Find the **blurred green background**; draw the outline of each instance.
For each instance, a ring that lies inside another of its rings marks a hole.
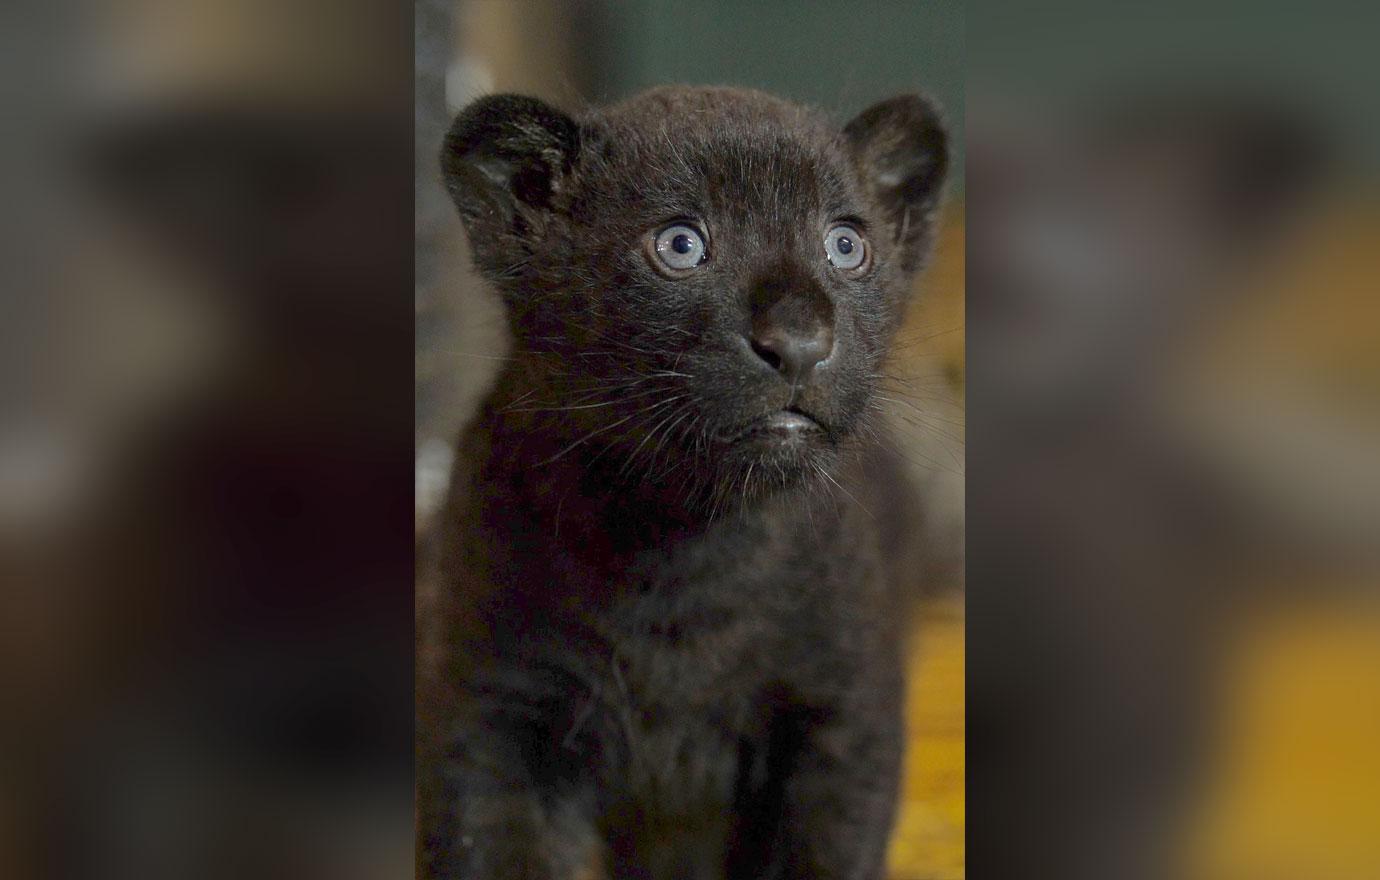
[[[843,120],[872,103],[903,91],[921,90],[941,103],[954,136],[955,172],[950,186],[962,188],[965,61],[964,4],[955,0],[857,3],[838,0],[739,2],[732,0],[638,0],[590,8],[598,24],[582,36],[592,50],[586,75],[591,96],[598,100],[620,97],[648,87],[668,83],[724,83],[755,87],[825,108]]]

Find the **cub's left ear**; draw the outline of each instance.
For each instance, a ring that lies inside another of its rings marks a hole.
[[[916,270],[924,260],[930,244],[932,220],[948,165],[947,136],[936,108],[927,100],[916,95],[902,95],[883,101],[863,111],[845,127],[844,134],[871,195],[882,210],[891,235],[898,246],[901,268],[908,273]]]

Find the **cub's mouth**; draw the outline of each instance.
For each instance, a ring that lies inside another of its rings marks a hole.
[[[811,414],[797,407],[792,406],[765,414],[720,436],[723,442],[734,444],[751,443],[772,446],[807,443],[822,439],[826,433],[823,425]]]

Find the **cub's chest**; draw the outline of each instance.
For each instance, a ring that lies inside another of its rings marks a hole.
[[[775,671],[750,659],[745,648],[707,651],[702,637],[690,635],[673,642],[666,635],[625,642],[611,663],[595,713],[584,722],[602,733],[597,750],[616,759],[607,766],[601,788],[635,805],[648,823],[658,816],[675,827],[723,815],[741,787],[744,768],[768,738],[776,703]]]
[[[752,597],[700,593],[687,589],[672,595],[653,593],[629,597],[610,609],[606,623],[614,655],[612,669],[615,681],[635,707],[654,719],[661,712],[667,719],[700,717],[744,699],[775,673],[773,650],[783,635],[783,623]]]

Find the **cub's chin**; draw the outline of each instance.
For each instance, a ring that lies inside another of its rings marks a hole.
[[[829,430],[805,411],[792,408],[769,413],[721,434],[718,438],[729,481],[736,480],[744,494],[753,495],[765,489],[786,487],[806,478],[815,479],[834,465],[837,458],[836,442]]]

